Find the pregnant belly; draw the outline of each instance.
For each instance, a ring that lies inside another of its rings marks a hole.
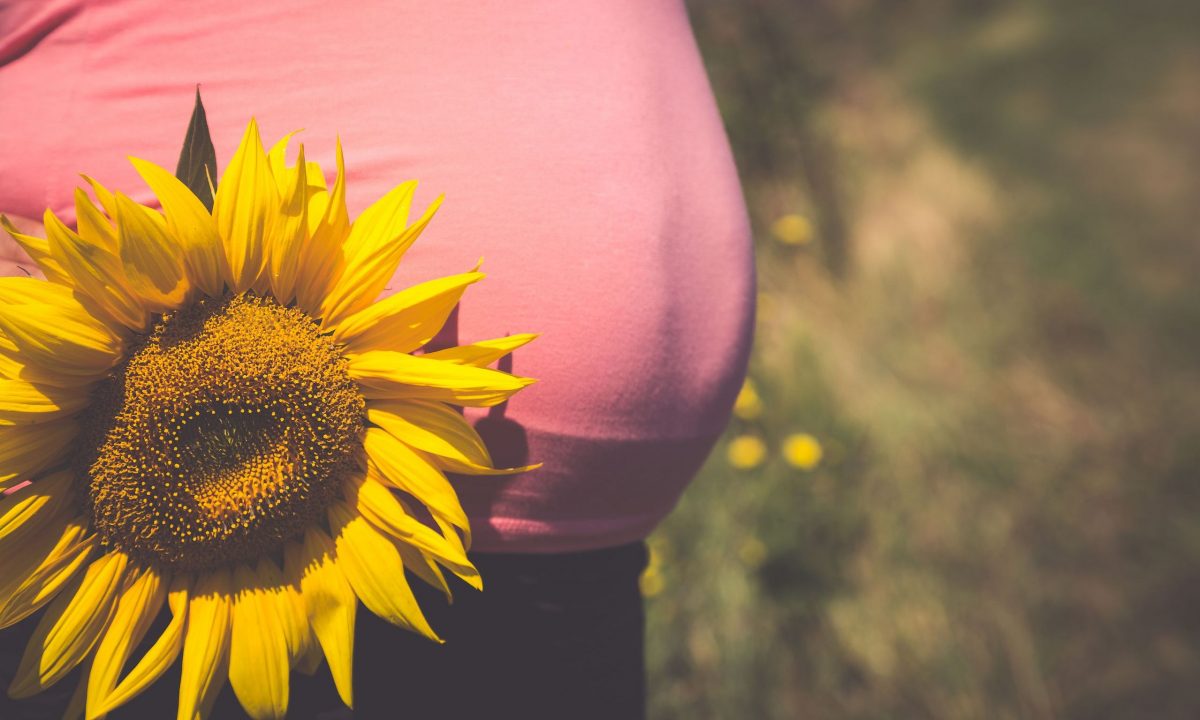
[[[28,43],[11,48],[0,68],[0,132],[0,210],[36,218],[47,205],[69,222],[77,172],[86,172],[146,203],[153,199],[122,158],[127,153],[172,166],[196,82],[202,85],[219,158],[229,159],[248,114],[256,115],[268,141],[300,127],[308,156],[331,168],[335,136],[345,144],[351,215],[404,179],[419,178],[418,205],[445,193],[446,202],[393,281],[393,288],[471,268],[482,254],[488,278],[468,291],[456,321],[456,339],[466,342],[523,331],[542,335],[511,358],[513,371],[540,379],[497,416],[472,415],[500,457],[523,455],[545,467],[517,478],[460,480],[465,505],[480,525],[480,548],[521,550],[562,549],[614,544],[643,535],[669,510],[724,424],[748,354],[754,292],[750,242],[737,176],[682,5],[678,2],[510,2],[502,14],[481,13],[477,3],[446,2],[406,17],[388,3],[296,4],[285,13],[257,3],[223,2],[165,7],[72,1],[70,11],[39,19]]]

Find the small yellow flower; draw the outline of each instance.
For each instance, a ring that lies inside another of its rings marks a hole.
[[[776,220],[771,227],[771,232],[775,239],[782,244],[795,246],[800,245],[805,245],[811,242],[814,234],[811,222],[806,218],[798,214],[787,214]]]
[[[657,568],[653,567],[648,567],[643,573],[639,579],[639,588],[642,595],[647,598],[659,595],[665,587],[665,582],[661,574]]]
[[[752,536],[744,539],[738,549],[738,556],[740,561],[749,568],[759,568],[765,561],[768,553],[766,545],[757,537]]]
[[[665,586],[665,581],[661,573],[662,559],[662,542],[657,539],[652,539],[647,543],[648,553],[647,566],[639,578],[639,587],[641,594],[645,597],[652,597],[661,593]]]
[[[761,399],[757,391],[755,382],[747,377],[736,399],[733,410],[734,415],[740,419],[749,421],[757,418],[761,415],[762,409]]]
[[[784,442],[782,452],[784,459],[789,465],[802,470],[811,470],[818,466],[822,459],[824,454],[822,446],[817,438],[810,434],[804,433],[797,433],[789,436]]]
[[[742,435],[733,439],[727,446],[727,459],[734,468],[745,470],[753,469],[762,463],[766,456],[767,450],[765,444],[760,438],[750,435]]]

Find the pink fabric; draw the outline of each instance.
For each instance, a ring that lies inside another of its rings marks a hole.
[[[461,478],[456,485],[476,527],[476,549],[539,552],[603,547],[642,538],[669,512],[723,428],[745,369],[752,326],[753,270],[748,230],[735,168],[682,4],[679,0],[444,0],[430,3],[330,2],[0,0],[0,211],[37,218],[47,206],[71,222],[72,193],[82,171],[147,203],[153,199],[123,157],[130,153],[173,169],[196,83],[202,88],[219,160],[228,160],[250,115],[257,116],[267,143],[299,128],[309,157],[332,169],[335,134],[346,148],[351,216],[401,181],[416,177],[420,206],[444,192],[447,202],[398,272],[392,287],[469,269],[481,255],[489,278],[469,290],[457,316],[457,339],[464,342],[517,332],[540,331],[541,339],[514,354],[511,370],[540,379],[501,411],[470,413],[501,461],[544,461],[543,469],[513,478]]]

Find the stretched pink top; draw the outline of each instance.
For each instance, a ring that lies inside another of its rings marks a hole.
[[[470,269],[481,255],[489,278],[468,290],[452,330],[463,343],[518,332],[541,332],[541,338],[513,354],[511,370],[540,380],[502,408],[470,414],[500,463],[543,462],[542,469],[510,478],[458,478],[455,483],[475,528],[477,550],[543,552],[598,548],[643,538],[670,511],[723,428],[746,366],[753,312],[753,266],[744,204],[724,133],[681,0],[442,0],[434,3],[213,0],[167,3],[151,0],[0,0],[0,211],[37,219],[47,206],[69,222],[80,171],[149,204],[154,200],[124,158],[133,154],[173,169],[198,83],[203,94],[219,160],[229,160],[248,119],[255,115],[268,143],[298,128],[308,156],[331,169],[336,135],[345,146],[351,216],[403,180],[420,179],[419,206],[445,193],[446,203],[404,262],[391,288]],[[0,271],[18,273],[11,250]]]

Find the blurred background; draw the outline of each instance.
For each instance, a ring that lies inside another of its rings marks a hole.
[[[1200,126],[1200,4],[1180,1],[802,0],[689,0],[689,9],[738,161],[755,232],[759,272],[759,320],[751,371],[728,432],[674,514],[652,538],[652,562],[641,582],[648,606],[651,718],[1200,718]]]

